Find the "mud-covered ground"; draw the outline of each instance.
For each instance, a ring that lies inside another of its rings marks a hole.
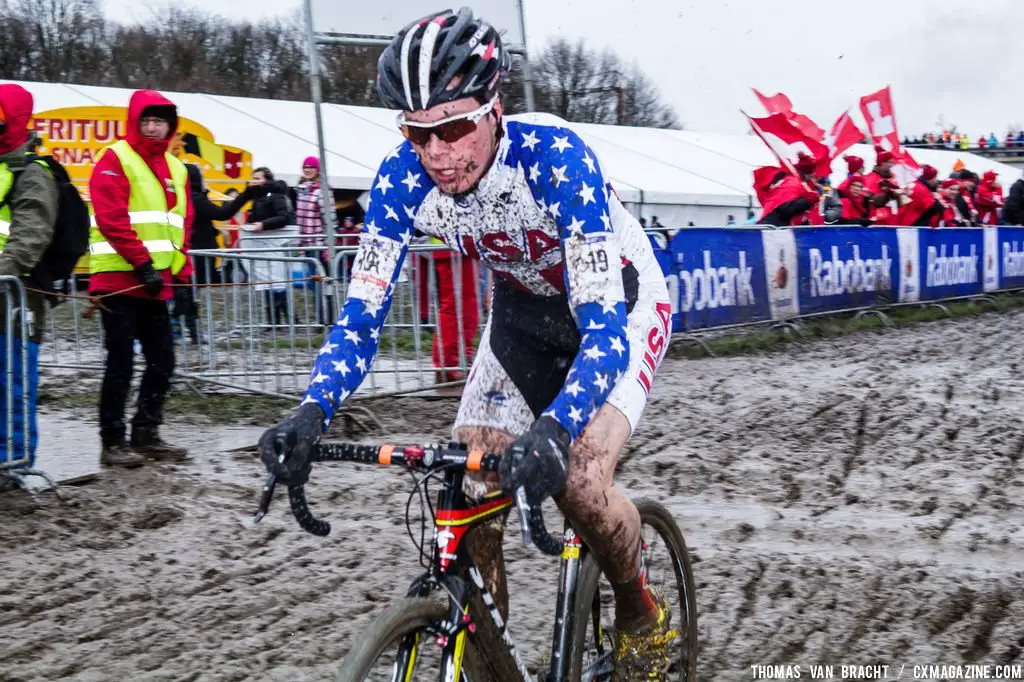
[[[800,665],[805,680],[811,664],[890,665],[889,678],[914,679],[911,666],[963,663],[1024,664],[1024,462],[1024,383],[1021,378],[1021,310],[788,346],[762,356],[696,360],[667,359],[618,480],[631,492],[666,502],[678,518],[697,562],[701,680],[752,680],[752,665]],[[35,503],[23,493],[0,495],[0,680],[155,681],[330,680],[351,639],[420,570],[402,521],[409,477],[372,468],[320,467],[308,489],[312,506],[335,525],[329,538],[314,538],[297,529],[280,496],[267,519],[255,527],[250,523],[263,475],[251,453],[221,451],[236,441],[254,442],[259,428],[226,430],[192,418],[169,424],[168,433],[188,444],[197,456],[193,463],[106,474],[97,483],[66,489],[66,504],[45,493]],[[506,542],[513,597],[511,631],[534,663],[546,658],[556,562],[525,548],[513,533]],[[387,432],[365,438],[404,441],[446,437],[455,402],[406,398],[375,406]]]

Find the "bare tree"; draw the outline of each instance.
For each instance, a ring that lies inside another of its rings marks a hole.
[[[300,14],[255,22],[233,20],[201,10],[184,8],[171,2],[148,6],[151,12],[140,25],[104,20],[99,0],[0,0],[4,18],[0,25],[0,77],[111,86],[294,100],[309,98],[308,47]],[[612,50],[597,51],[561,39],[553,41],[533,62],[537,107],[571,121],[664,127],[681,127],[673,109],[664,102],[648,78],[634,66],[628,67]],[[378,107],[375,83],[380,48],[332,46],[319,50],[323,74],[323,94],[326,102]],[[525,111],[523,62],[517,58],[503,88],[505,109],[509,114]]]
[[[321,63],[323,67],[323,93],[326,100],[338,103],[362,106],[380,106],[376,93],[376,80],[377,62],[382,51],[380,48],[348,46],[329,46],[321,49]]]
[[[0,0],[0,15],[6,18],[0,22],[0,77],[17,80],[29,77],[31,73],[33,62],[30,54],[31,40],[31,33],[29,25],[25,18],[16,12],[8,0]]]
[[[536,59],[534,66],[538,107],[571,121],[623,125],[680,128],[681,124],[671,106],[662,101],[661,96],[648,78],[636,67],[627,67],[618,56],[609,50],[598,52],[587,48],[582,40],[573,45],[564,39],[554,39]]]
[[[22,21],[28,33],[27,50],[28,59],[34,76],[47,81],[64,81],[81,82],[85,78],[90,77],[105,65],[104,33],[105,23],[97,0],[11,0],[5,8],[5,24],[8,16]]]

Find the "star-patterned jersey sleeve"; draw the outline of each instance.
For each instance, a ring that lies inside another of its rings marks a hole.
[[[303,404],[316,403],[325,411],[325,430],[340,404],[358,388],[372,364],[378,348],[381,330],[391,305],[394,287],[412,236],[416,211],[433,185],[421,167],[411,146],[406,142],[393,150],[382,163],[372,186],[364,226],[353,265],[346,301],[335,324],[316,357]]]
[[[544,414],[556,418],[575,440],[601,407],[629,364],[629,347],[626,334],[627,318],[620,251],[610,220],[607,186],[595,155],[576,134],[566,128],[520,125],[510,133],[511,142],[520,144],[520,160],[534,198],[552,217],[558,227],[564,256],[565,276],[569,300],[581,333],[581,344],[567,377],[567,383]]]

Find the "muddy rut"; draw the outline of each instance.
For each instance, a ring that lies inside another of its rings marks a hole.
[[[666,359],[645,417],[617,479],[633,494],[657,498],[673,510],[695,555],[700,619],[700,680],[752,680],[751,665],[801,665],[806,679],[809,664],[906,666],[963,663],[1024,664],[1024,387],[1019,364],[1022,311],[790,345],[760,356],[697,360]],[[96,483],[67,489],[63,505],[48,493],[34,500],[21,493],[0,495],[0,681],[330,681],[351,639],[420,569],[403,521],[409,477],[372,468],[320,467],[307,489],[312,506],[334,524],[329,538],[305,535],[287,514],[283,496],[259,526],[250,522],[263,476],[252,453],[217,451],[219,426],[174,420],[166,432],[193,448],[194,462],[103,475]],[[506,541],[512,597],[511,632],[534,664],[546,658],[556,577],[554,560],[524,549],[514,533]],[[362,437],[412,442],[447,437],[456,402],[405,398],[375,406],[388,431]],[[260,430],[249,427],[244,436],[253,443]]]

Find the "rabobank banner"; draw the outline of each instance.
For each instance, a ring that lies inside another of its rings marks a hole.
[[[1009,227],[999,226],[997,230],[997,246],[999,274],[999,289],[1013,289],[1024,288],[1024,227]]]
[[[766,288],[765,260],[761,230],[734,229],[686,228],[678,231],[670,243],[674,271],[667,276],[673,307],[673,331],[679,331],[763,321],[772,319]]]
[[[666,279],[673,305],[672,329],[676,332],[774,320],[853,309],[975,295],[1002,289],[1024,289],[1024,227],[948,228],[889,228],[841,226],[773,229],[683,228],[668,242],[651,242]]]
[[[920,282],[921,300],[933,300],[983,293],[983,273],[985,266],[984,230],[976,228],[941,228],[937,229],[918,229],[919,255],[921,263]]]
[[[807,314],[893,303],[899,298],[900,253],[896,230],[892,228],[823,227],[794,230],[797,254],[799,308],[800,314]]]

